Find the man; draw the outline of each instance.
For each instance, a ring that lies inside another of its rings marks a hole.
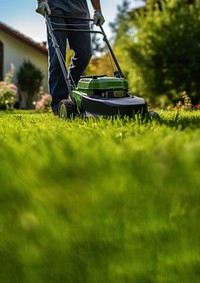
[[[89,21],[80,20],[80,18],[88,19],[90,17],[87,2],[87,0],[37,0],[36,12],[44,15],[45,11],[49,14],[60,16],[70,17],[74,19],[72,20],[65,18],[53,18],[53,27],[58,27],[63,25],[70,24],[69,27],[89,30]],[[69,70],[70,75],[73,79],[76,86],[82,74],[83,74],[91,58],[91,38],[89,33],[62,31],[57,31],[54,33],[61,51],[64,59],[66,58],[66,46],[68,41],[70,47],[74,52]],[[54,114],[58,114],[58,108],[60,101],[68,97],[68,93],[66,83],[59,64],[55,50],[49,37],[48,38],[49,60],[49,90],[52,97],[52,101],[51,106]],[[100,24],[102,25],[105,21],[101,11],[100,0],[91,0],[94,10],[94,14],[93,18],[96,25]]]

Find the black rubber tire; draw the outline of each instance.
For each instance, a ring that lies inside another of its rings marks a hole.
[[[77,115],[76,107],[73,102],[69,99],[65,99],[61,101],[59,105],[58,112],[59,118],[65,119],[65,120],[73,118]]]
[[[159,119],[160,117],[158,113],[154,111],[150,110],[148,112],[149,116],[155,119]]]

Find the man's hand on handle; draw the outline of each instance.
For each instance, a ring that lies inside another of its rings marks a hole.
[[[45,0],[37,0],[36,12],[39,13],[44,16],[45,14],[45,10],[49,16],[51,13],[51,11],[48,4]]]
[[[103,25],[105,21],[105,20],[101,11],[102,10],[96,10],[95,9],[93,18],[94,20],[94,24],[96,25],[100,25],[98,24]]]
[[[49,6],[46,0],[37,0],[36,12],[39,13],[44,16],[45,15],[45,11],[49,16],[51,13],[51,11]],[[101,11],[102,10],[96,9],[94,12],[94,16],[93,17],[95,26],[96,25],[100,25],[98,24],[103,25],[105,21],[105,20]]]

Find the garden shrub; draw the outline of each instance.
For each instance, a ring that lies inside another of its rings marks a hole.
[[[11,82],[13,77],[14,71],[11,67],[11,71],[7,73],[4,81],[0,81],[0,109],[13,109],[16,99],[17,90],[18,90],[16,85]]]
[[[26,98],[26,107],[29,108],[33,108],[33,99],[34,95],[38,92],[40,87],[42,84],[43,75],[41,70],[34,65],[33,63],[28,60],[24,60],[24,61],[19,70],[17,74],[17,80],[20,91],[24,92],[24,94]]]
[[[49,93],[45,93],[43,87],[40,87],[40,90],[37,96],[38,96],[38,99],[35,103],[34,101],[35,109],[35,110],[40,111],[48,111],[50,108],[51,99],[52,99],[50,94]]]

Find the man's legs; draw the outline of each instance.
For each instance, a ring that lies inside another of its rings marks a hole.
[[[62,99],[64,99],[68,97],[68,92],[66,84],[57,56],[55,49],[53,46],[52,42],[48,34],[49,61],[49,90],[52,97],[52,101],[51,105],[53,112],[57,112],[59,103]],[[67,32],[59,31],[55,31],[54,33],[63,57],[65,61],[66,55],[66,45],[68,33]],[[61,23],[63,24],[65,23],[64,19],[61,19],[53,18],[52,21],[57,23]],[[56,16],[57,15],[62,15],[60,11],[55,11]],[[59,27],[58,25],[52,24],[53,28]]]
[[[70,32],[68,38],[69,45],[72,50],[74,51],[74,55],[72,59],[69,72],[71,77],[72,77],[75,84],[76,85],[87,67],[92,55],[91,46],[91,38],[89,33],[79,32]],[[75,28],[88,29],[89,31],[89,25],[85,26],[86,21],[84,21],[83,27],[76,25],[76,22],[79,23],[78,19],[74,24],[73,20],[74,26]]]

